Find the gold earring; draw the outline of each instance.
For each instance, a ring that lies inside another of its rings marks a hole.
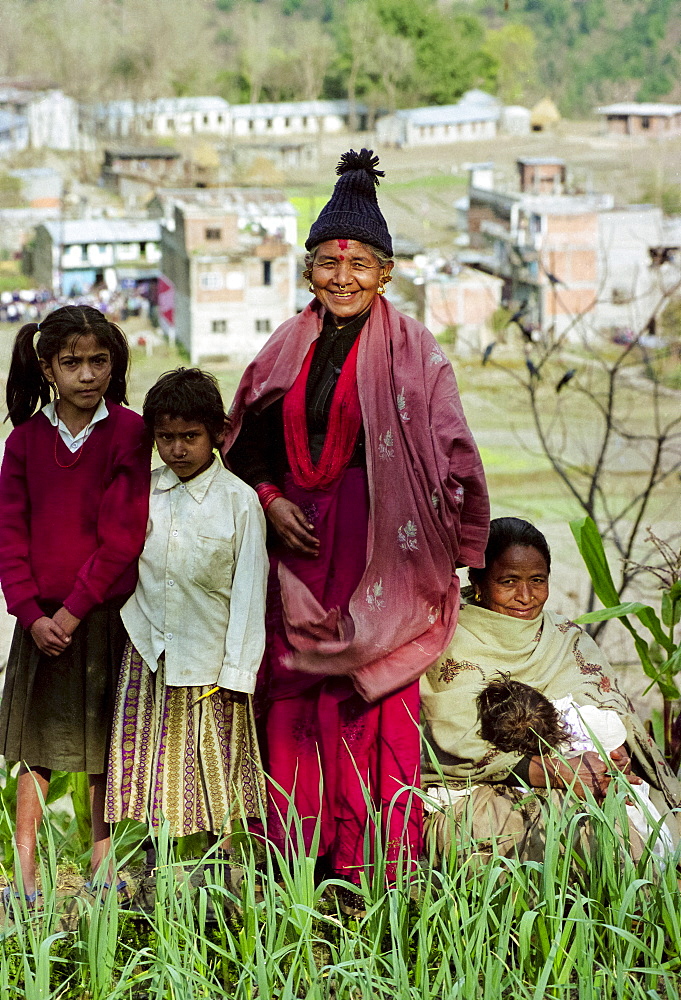
[[[477,590],[474,594],[474,599],[476,603],[480,603],[481,599],[481,595]]]
[[[310,292],[314,294],[315,290],[314,286],[311,281],[308,287]]]

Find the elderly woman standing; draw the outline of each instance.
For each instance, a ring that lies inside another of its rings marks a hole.
[[[257,490],[270,525],[271,551],[267,649],[261,672],[263,750],[267,772],[286,794],[271,790],[268,835],[284,851],[296,845],[285,824],[289,795],[301,819],[306,850],[310,848],[319,823],[319,854],[326,856],[330,870],[359,886],[370,801],[381,814],[389,879],[401,854],[412,861],[420,854],[421,820],[417,799],[404,788],[419,782],[418,678],[448,643],[456,625],[459,591],[455,565],[481,566],[489,522],[487,494],[480,459],[463,414],[451,365],[427,329],[396,311],[382,296],[393,266],[391,238],[376,199],[378,158],[364,150],[343,155],[333,196],[312,227],[307,243],[307,271],[314,298],[302,313],[281,326],[246,371],[234,401],[226,450],[230,467]]]
[[[587,788],[598,801],[603,798],[616,770],[631,776],[632,785],[643,779],[650,784],[650,800],[665,820],[672,843],[679,841],[678,823],[670,811],[681,804],[681,788],[640,720],[596,643],[576,624],[544,607],[549,595],[550,551],[544,535],[526,520],[510,517],[492,520],[484,569],[471,569],[472,601],[461,608],[457,630],[451,644],[421,680],[425,732],[430,751],[424,784],[435,805],[427,818],[427,840],[438,855],[450,849],[454,832],[465,829],[477,843],[480,855],[490,853],[494,842],[499,853],[542,862],[546,831],[544,801],[549,799],[560,805],[568,787],[583,799]],[[500,677],[534,688],[552,702],[569,699],[582,706],[615,712],[627,733],[624,743],[612,751],[608,762],[592,749],[582,753],[556,755],[546,743],[543,753],[522,755],[481,737],[478,696]],[[631,853],[638,858],[644,851],[643,841],[632,825],[628,837]],[[527,792],[526,786],[545,792]],[[588,840],[588,828],[581,832]]]

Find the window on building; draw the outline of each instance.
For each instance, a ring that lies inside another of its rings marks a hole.
[[[208,126],[209,124],[209,116],[206,114],[204,114],[203,117],[203,122],[204,126]]]
[[[271,129],[272,127],[273,121],[271,118],[267,118],[269,119],[266,119],[266,127]]]
[[[271,333],[271,319],[256,319],[255,324],[255,328],[257,333],[264,333],[268,334]]]
[[[211,333],[222,334],[227,332],[228,325],[228,321],[225,319],[217,319],[211,321]]]
[[[649,117],[642,117],[641,120],[641,128],[645,130],[649,129],[650,127],[650,121]]]
[[[265,260],[263,263],[263,285],[268,286],[272,285],[272,262]]]
[[[222,125],[224,120],[223,115],[221,114],[217,116],[217,121],[218,125]]]
[[[175,127],[175,123],[173,118],[168,118],[167,121],[167,126],[168,130],[172,131]]]
[[[203,291],[214,291],[221,290],[224,286],[224,280],[222,272],[214,272],[206,271],[199,274],[199,288]]]
[[[209,228],[211,227],[205,229],[205,240],[220,240],[222,234],[220,228]]]
[[[289,128],[291,123],[290,117],[285,117],[284,120],[284,126],[287,128]]]

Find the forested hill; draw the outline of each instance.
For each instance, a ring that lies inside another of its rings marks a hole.
[[[599,103],[625,99],[681,101],[681,60],[677,54],[681,37],[681,2],[677,0],[2,0],[2,29],[0,33],[0,76],[37,78],[54,83],[81,100],[133,97],[137,100],[170,95],[219,94],[234,102],[351,96],[379,108],[454,102],[464,90],[477,86],[499,95],[506,103],[530,103],[549,94],[566,115],[580,115]]]

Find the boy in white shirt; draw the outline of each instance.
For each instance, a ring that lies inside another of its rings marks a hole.
[[[205,371],[181,368],[164,374],[146,395],[142,414],[165,464],[152,473],[147,539],[139,564],[139,583],[120,614],[130,638],[124,655],[118,689],[108,772],[106,811],[109,822],[128,817],[157,827],[165,819],[175,837],[205,830],[227,850],[233,819],[258,815],[265,795],[251,701],[265,643],[265,598],[268,563],[265,545],[265,520],[256,493],[223,466],[219,453],[227,416],[216,380]]]

